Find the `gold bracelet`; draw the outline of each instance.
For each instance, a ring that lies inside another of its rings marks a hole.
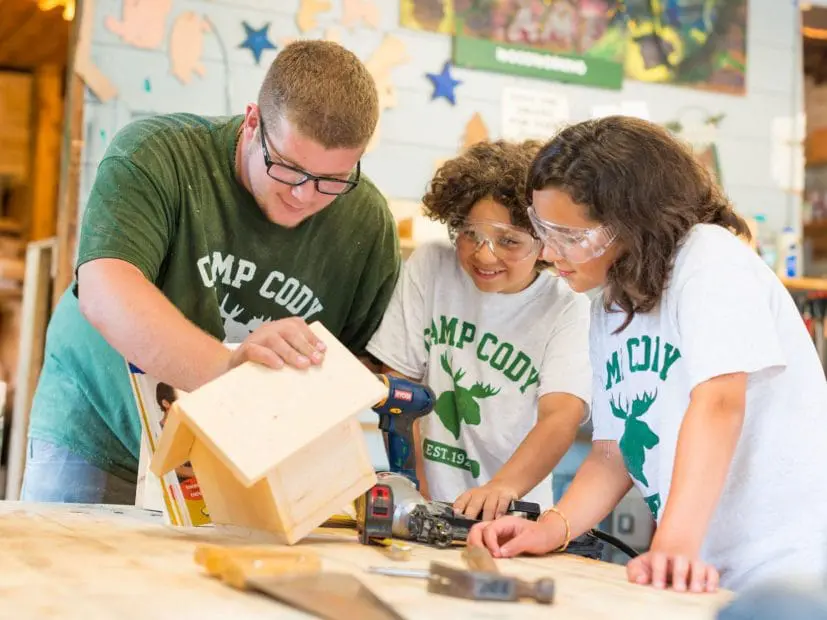
[[[554,507],[550,507],[541,514],[538,520],[539,521],[543,520],[546,515],[550,513],[556,514],[563,520],[565,527],[565,542],[558,548],[553,550],[552,552],[564,552],[570,543],[570,535],[571,533],[570,524],[566,516],[561,511]]]

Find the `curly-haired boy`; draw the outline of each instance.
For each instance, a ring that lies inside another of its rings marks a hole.
[[[553,502],[550,473],[573,442],[578,425],[584,421],[590,396],[590,368],[588,356],[588,298],[573,292],[563,280],[553,276],[539,258],[541,243],[531,229],[525,196],[525,177],[540,143],[481,142],[443,165],[436,174],[423,201],[429,217],[447,224],[453,244],[431,243],[418,248],[409,258],[380,327],[366,348],[389,370],[430,385],[438,396],[434,413],[420,420],[417,441],[418,474],[424,494],[434,500],[449,501],[464,514],[489,520],[503,514],[511,500],[523,498],[549,508]]]

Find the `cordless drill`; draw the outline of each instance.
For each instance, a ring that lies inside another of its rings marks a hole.
[[[434,392],[427,386],[390,374],[384,373],[377,375],[388,388],[388,396],[371,408],[379,415],[379,428],[387,434],[388,456],[390,471],[405,476],[419,489],[419,482],[416,476],[416,467],[413,425],[415,420],[433,411],[435,400]]]

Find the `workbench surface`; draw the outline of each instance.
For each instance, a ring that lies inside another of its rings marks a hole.
[[[211,527],[186,530],[165,525],[160,515],[128,507],[33,504],[0,501],[0,616],[17,618],[104,619],[123,620],[301,618],[309,617],[260,595],[238,592],[204,575],[192,557],[197,543],[240,544],[254,540],[250,533]],[[324,570],[354,573],[376,594],[406,618],[545,619],[571,620],[667,618],[671,620],[712,619],[731,593],[691,595],[656,590],[626,583],[624,567],[564,555],[497,561],[504,573],[534,579],[544,576],[556,579],[557,600],[552,608],[531,602],[511,603],[470,602],[426,593],[426,581],[369,574],[362,569],[370,564],[424,569],[435,559],[463,567],[459,550],[443,550],[415,545],[410,562],[397,562],[387,558],[379,548],[359,545],[354,531],[344,530],[320,530],[299,544],[320,554]]]

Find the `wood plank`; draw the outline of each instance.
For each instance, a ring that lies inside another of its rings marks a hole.
[[[34,2],[22,2],[18,0],[10,2],[7,0],[3,6],[3,20],[0,20],[0,59],[0,65],[5,66],[11,65],[13,61],[13,55],[9,49],[10,45],[14,40],[14,36],[28,20],[35,16],[38,10]]]
[[[14,398],[5,499],[14,500],[19,498],[25,464],[30,408],[42,364],[46,330],[49,315],[54,239],[30,243],[27,250],[21,325],[18,352],[17,380]]]
[[[45,65],[36,70],[34,83],[36,118],[32,167],[32,197],[28,238],[33,241],[54,237],[56,233],[57,223],[57,195],[59,183],[60,161],[55,154],[60,152],[63,120],[63,89],[61,68],[55,65]]]
[[[37,49],[38,42],[41,37],[47,36],[43,20],[44,16],[33,1],[30,10],[21,15],[12,33],[3,42],[3,53],[6,61],[15,62],[15,59],[27,56],[31,48]]]
[[[1,72],[0,77],[0,176],[10,176],[18,183],[24,183],[28,180],[31,155],[30,151],[32,138],[31,123],[33,80],[31,74],[19,72]]]
[[[0,280],[11,280],[17,282],[23,282],[25,275],[25,260],[19,259],[0,257]]]
[[[5,233],[20,234],[22,231],[22,226],[19,220],[9,217],[0,217],[0,233]]]
[[[827,279],[815,278],[784,278],[782,281],[787,289],[793,292],[810,292],[827,293]]]
[[[84,82],[74,69],[74,51],[80,27],[77,17],[72,26],[71,43],[72,55],[69,62],[64,110],[64,124],[57,213],[56,269],[52,299],[54,308],[63,293],[72,283],[77,234],[81,167],[81,159],[83,144]],[[82,6],[78,5],[78,10],[82,10]]]
[[[116,87],[102,71],[96,65],[92,57],[92,44],[95,14],[95,0],[83,0],[78,8],[75,21],[79,23],[73,51],[73,70],[81,77],[92,92],[101,102],[105,103],[117,95],[118,91]]]
[[[269,541],[248,531],[211,527],[183,529],[164,525],[160,516],[130,507],[101,507],[0,502],[0,587],[5,608],[13,609],[15,617],[76,619],[175,620],[190,616],[201,620],[299,618],[307,617],[264,597],[237,591],[205,575],[193,559],[196,545],[206,543],[235,545]],[[530,602],[512,603],[481,603],[428,594],[424,581],[368,574],[363,568],[369,566],[425,568],[435,560],[462,567],[459,549],[443,550],[413,544],[411,560],[402,564],[387,558],[378,548],[359,545],[354,531],[320,529],[294,549],[314,551],[321,558],[323,570],[354,574],[377,595],[410,620],[441,618],[494,618],[578,620],[630,618],[667,618],[671,620],[713,620],[718,609],[733,597],[729,592],[699,595],[681,594],[628,584],[623,567],[564,555],[496,561],[502,572],[531,580],[551,576],[557,583],[557,600],[551,608]]]
[[[68,44],[70,24],[62,16],[63,11],[59,8],[47,11],[39,9],[35,0],[4,0],[0,5],[3,17],[0,21],[0,66],[19,69],[32,70],[42,64],[54,64],[65,66],[68,53]]]

